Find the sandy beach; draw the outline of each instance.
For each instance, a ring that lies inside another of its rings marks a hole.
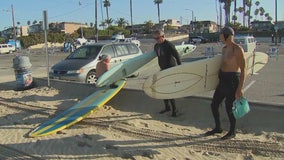
[[[260,97],[254,97],[256,92],[252,87],[252,91],[247,93],[254,102],[250,103],[251,111],[248,115],[237,121],[237,137],[230,140],[223,141],[219,139],[227,132],[229,123],[223,105],[220,109],[221,113],[221,123],[225,132],[212,136],[206,137],[202,134],[214,127],[213,119],[210,109],[211,98],[212,93],[206,93],[192,97],[177,99],[178,117],[171,117],[169,113],[161,114],[157,113],[164,107],[162,101],[148,97],[139,88],[145,77],[139,77],[131,80],[123,90],[104,106],[96,110],[96,112],[80,122],[55,134],[37,138],[28,138],[28,134],[39,125],[47,121],[83,99],[94,91],[95,87],[91,85],[57,81],[51,81],[51,88],[46,87],[46,79],[36,72],[34,76],[37,84],[35,88],[23,91],[15,91],[15,83],[13,79],[13,74],[8,77],[1,77],[0,89],[0,159],[92,159],[107,160],[118,159],[145,160],[149,159],[166,160],[254,160],[279,160],[284,159],[284,103],[283,96],[277,97],[268,104],[260,103],[262,93],[257,93]],[[208,44],[201,44],[197,49],[195,56],[203,52]],[[279,88],[274,94],[283,94],[283,82],[274,88]],[[263,52],[268,50],[269,45],[261,45]],[[279,59],[281,63],[284,59],[282,50]],[[267,80],[255,85],[263,85]],[[273,105],[273,101],[277,102],[277,105]],[[278,72],[272,75],[277,76]]]

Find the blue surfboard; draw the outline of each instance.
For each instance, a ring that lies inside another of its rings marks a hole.
[[[105,87],[100,88],[86,98],[81,101],[62,113],[50,120],[42,124],[34,130],[29,134],[29,137],[38,137],[52,134],[64,129],[80,121],[87,116],[92,113],[98,108],[102,106],[106,103],[112,98],[124,87],[126,83],[125,80],[121,80],[114,83],[118,86],[115,88],[111,88],[107,86]]]

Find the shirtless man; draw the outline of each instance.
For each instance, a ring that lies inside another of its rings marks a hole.
[[[230,130],[226,135],[221,138],[223,140],[227,139],[234,138],[236,134],[235,131],[236,120],[232,112],[233,103],[235,99],[240,99],[243,95],[243,85],[245,80],[246,70],[246,64],[244,52],[242,48],[237,44],[233,40],[234,34],[234,30],[230,27],[224,27],[221,32],[220,39],[225,45],[222,50],[222,58],[221,67],[219,71],[219,83],[215,91],[211,105],[212,112],[215,122],[215,128],[212,130],[205,133],[206,136],[213,135],[217,133],[221,133],[222,131],[220,122],[219,109],[220,103],[225,99],[226,110],[230,123]]]

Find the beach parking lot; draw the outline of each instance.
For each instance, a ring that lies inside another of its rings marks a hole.
[[[159,68],[146,69],[137,77],[128,79],[126,87],[112,100],[82,121],[56,134],[38,138],[27,138],[28,133],[44,122],[67,109],[94,91],[95,87],[91,85],[51,80],[51,88],[47,88],[47,74],[45,53],[40,49],[31,51],[30,56],[33,74],[38,87],[24,91],[15,91],[15,77],[12,65],[12,60],[16,53],[7,55],[0,55],[0,143],[0,159],[126,159],[166,159],[170,160],[207,159],[236,159],[245,160],[254,159],[277,160],[284,159],[284,116],[284,46],[279,46],[279,57],[269,59],[268,64],[257,74],[248,77],[245,87],[245,95],[250,102],[251,112],[237,122],[237,135],[234,139],[223,141],[219,140],[226,132],[213,136],[205,137],[201,135],[214,126],[210,108],[212,92],[205,93],[177,100],[178,114],[176,118],[170,117],[170,114],[158,114],[163,106],[162,100],[153,99],[145,95],[141,88],[148,75],[154,73]],[[196,51],[187,57],[197,57],[203,54],[206,47],[213,46],[218,51],[221,47],[216,43],[198,44]],[[56,52],[50,55],[50,65],[54,64],[67,56],[67,54]],[[228,129],[229,123],[225,113],[225,108],[221,106],[221,120],[224,131]],[[141,44],[143,52],[152,51],[153,41],[144,40]],[[271,47],[271,43],[259,43],[257,50],[265,53]]]

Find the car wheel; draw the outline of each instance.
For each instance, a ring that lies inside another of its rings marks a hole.
[[[95,84],[97,80],[96,73],[95,71],[90,71],[87,75],[86,79],[86,83],[91,84]]]

